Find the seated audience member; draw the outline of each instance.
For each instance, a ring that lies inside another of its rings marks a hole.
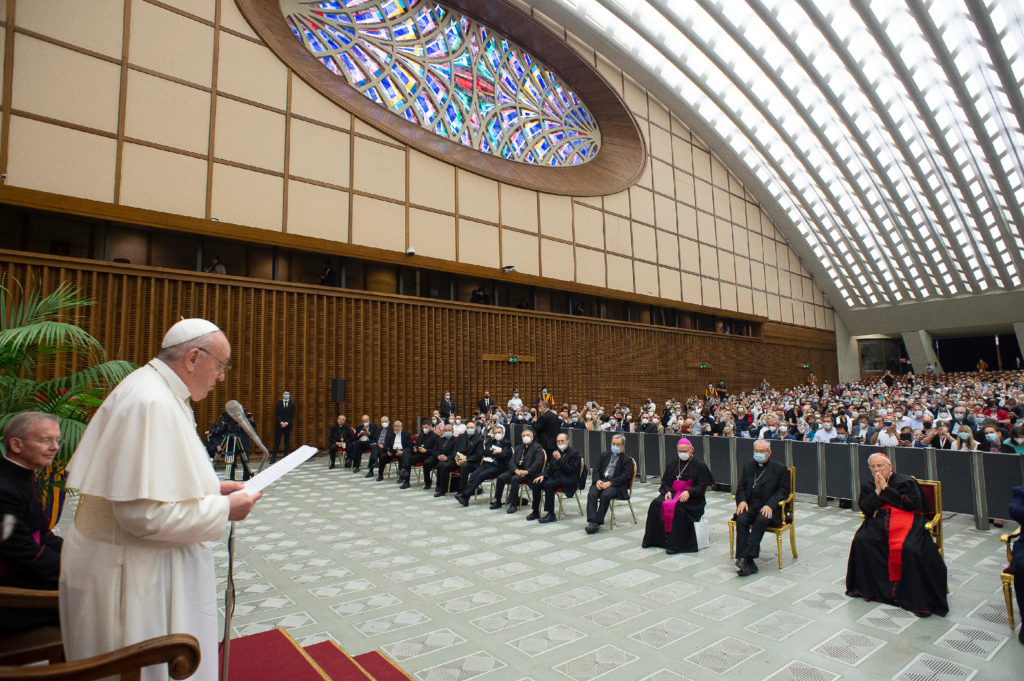
[[[965,423],[956,426],[955,434],[956,438],[951,447],[952,450],[957,450],[974,451],[978,449],[978,443],[974,438],[971,428]]]
[[[504,426],[498,425],[492,429],[490,436],[485,439],[483,446],[483,454],[480,465],[468,476],[466,483],[455,496],[459,503],[464,506],[468,506],[469,500],[483,482],[494,478],[507,469],[511,454],[511,448],[509,443],[505,438]]]
[[[698,546],[694,524],[700,520],[705,511],[705,490],[714,483],[711,472],[705,463],[693,457],[693,446],[689,439],[681,438],[677,444],[677,459],[669,461],[663,474],[658,495],[651,503],[648,511],[646,531],[642,541],[642,548],[653,546],[664,548],[668,554],[698,551]]]
[[[1002,435],[996,422],[987,418],[983,428],[983,441],[979,442],[978,450],[988,452],[995,452],[1002,451]]]
[[[376,425],[371,423],[368,415],[364,414],[361,421],[361,425],[357,428],[353,450],[350,454],[353,465],[353,473],[359,473],[363,455],[371,452],[372,444],[377,438],[378,434],[378,430]]]
[[[424,489],[431,489],[431,472],[437,469],[437,484],[434,496],[439,497],[447,494],[448,482],[448,476],[452,470],[445,465],[450,461],[454,461],[456,440],[453,427],[449,424],[444,424],[441,437],[435,446],[434,452],[424,460],[423,470],[424,482]]]
[[[540,475],[529,481],[532,493],[532,512],[526,517],[527,521],[537,520],[541,523],[555,522],[557,518],[554,512],[555,491],[561,488],[567,498],[574,496],[580,484],[580,471],[581,453],[569,446],[567,433],[558,433],[556,440],[556,447],[550,454],[547,465]],[[540,504],[542,491],[544,496],[544,516],[540,517]]]
[[[439,446],[441,438],[434,431],[432,425],[429,421],[424,420],[421,429],[421,433],[416,441],[410,449],[404,453],[399,463],[400,472],[399,476],[408,482],[410,478],[412,468],[417,464],[425,464],[426,460],[435,455],[434,450]],[[430,489],[429,480],[425,477],[424,489]],[[424,474],[427,470],[424,465]]]
[[[1019,611],[1022,615],[1020,619],[1024,620],[1024,532],[1014,543],[1010,568],[1014,578],[1014,588]],[[1009,511],[1010,518],[1024,526],[1024,486],[1013,487]],[[1024,645],[1024,621],[1022,621],[1021,629],[1018,635],[1018,640]]]
[[[399,463],[406,452],[412,450],[412,434],[408,431],[404,430],[403,423],[399,420],[395,420],[392,425],[393,431],[393,437],[387,450],[383,455],[383,465],[379,467],[379,475],[378,480],[382,479],[383,471],[387,464],[393,462]],[[402,485],[402,489],[408,489],[408,478],[402,476],[400,472],[396,477],[398,484]]]
[[[333,470],[336,466],[336,459],[339,451],[343,458],[343,465],[347,467],[351,466],[351,459],[348,453],[348,449],[352,444],[355,434],[354,430],[346,424],[346,417],[343,415],[338,415],[336,424],[331,427],[328,437],[329,468]]]
[[[1024,424],[1019,423],[1010,430],[1010,437],[1003,441],[1001,451],[1005,453],[1009,453],[1024,454]],[[1024,609],[1020,612],[1024,613]]]
[[[378,470],[378,475],[377,480],[382,482],[384,467],[388,454],[391,449],[394,442],[394,431],[390,425],[390,418],[386,415],[381,416],[381,425],[377,431],[375,439],[371,441],[370,456],[368,471],[365,478],[372,478],[375,466]]]
[[[52,532],[38,495],[34,479],[37,471],[49,467],[60,446],[59,422],[56,416],[39,412],[21,412],[9,420],[3,430],[3,441],[8,455],[0,460],[0,578],[1,586],[31,589],[56,590],[58,586],[62,540]],[[0,633],[8,634],[44,626],[59,626],[58,609],[0,608]]]
[[[438,487],[439,492],[443,491],[440,496],[447,492],[451,476],[457,472],[459,480],[456,491],[461,491],[466,484],[470,475],[481,462],[483,455],[483,437],[478,431],[474,422],[466,424],[457,424],[453,427],[454,441],[452,452],[452,457],[445,462],[438,465],[438,478],[439,486],[443,476],[445,484],[444,488]]]
[[[899,446],[900,437],[895,422],[888,416],[882,423],[882,430],[877,430],[873,437],[873,442],[865,443],[882,447]]]
[[[503,505],[501,501],[505,486],[509,486],[507,509],[507,513],[514,513],[518,511],[519,501],[520,485],[533,479],[540,473],[544,456],[544,450],[540,443],[534,439],[535,433],[531,427],[526,427],[521,434],[522,443],[513,449],[506,469],[496,477],[495,497],[489,508],[493,510],[500,509]]]
[[[734,517],[736,524],[736,564],[739,576],[745,576],[759,572],[754,561],[759,557],[760,544],[764,533],[769,526],[779,526],[782,521],[779,505],[789,494],[789,473],[784,465],[771,461],[771,450],[768,441],[759,440],[754,443],[753,460],[744,466],[735,497],[737,505]]]
[[[846,595],[897,605],[920,616],[935,614],[943,616],[948,612],[946,567],[934,542],[924,527],[931,510],[917,482],[911,477],[893,472],[890,460],[882,453],[874,453],[868,459],[872,479],[862,484],[858,502],[865,517],[851,544],[846,581]]]
[[[629,499],[628,487],[632,470],[632,460],[624,451],[625,437],[620,434],[612,435],[610,450],[602,453],[597,466],[593,469],[592,482],[588,493],[587,510],[587,524],[585,531],[589,534],[597,533],[603,523],[608,509],[613,499]]]

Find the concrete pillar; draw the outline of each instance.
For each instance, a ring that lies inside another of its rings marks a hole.
[[[395,266],[391,265],[375,265],[367,264],[366,269],[366,279],[365,277],[366,290],[376,292],[393,294],[397,292],[397,276]]]
[[[936,373],[943,373],[934,346],[934,342],[930,333],[923,330],[905,332],[901,334],[911,363],[916,374],[925,374],[926,366],[930,363],[934,364]]]
[[[860,366],[859,349],[856,339],[851,336],[842,321],[837,314],[835,318],[835,328],[837,348],[837,358],[839,377],[839,382],[852,382],[859,381],[861,377]]]

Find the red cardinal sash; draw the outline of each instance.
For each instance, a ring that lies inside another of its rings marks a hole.
[[[889,510],[888,529],[888,542],[889,546],[888,563],[889,580],[893,582],[899,581],[901,575],[902,561],[902,548],[907,535],[912,526],[915,513],[886,505],[881,507]]]

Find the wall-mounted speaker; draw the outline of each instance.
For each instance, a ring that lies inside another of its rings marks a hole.
[[[345,402],[346,396],[346,379],[338,378],[333,378],[331,382],[330,392],[331,400],[336,403],[340,403]]]

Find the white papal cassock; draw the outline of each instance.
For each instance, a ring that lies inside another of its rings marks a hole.
[[[215,575],[210,543],[223,536],[230,506],[198,435],[186,385],[164,362],[154,359],[125,378],[109,395],[90,422],[69,466],[68,487],[79,491],[81,495],[72,530],[64,541],[60,582],[60,620],[67,657],[72,660],[106,652],[162,634],[187,633],[196,636],[201,646],[201,664],[192,679],[215,681],[218,677]],[[166,664],[144,669],[143,680],[168,679]]]

